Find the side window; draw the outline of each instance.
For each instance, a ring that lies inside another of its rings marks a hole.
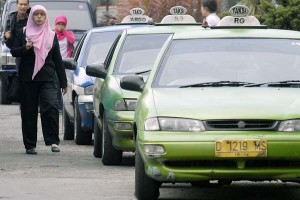
[[[115,40],[110,49],[104,62],[105,69],[107,70],[110,64],[111,60],[113,56],[113,54],[117,45],[118,42],[121,37],[121,34],[119,34],[117,38]]]
[[[86,34],[82,36],[82,37],[76,46],[75,50],[74,51],[72,56],[70,57],[74,57],[74,60],[77,61],[80,54],[80,52],[82,48],[84,42],[87,35],[87,32]]]

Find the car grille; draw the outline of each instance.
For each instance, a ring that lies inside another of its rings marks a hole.
[[[270,120],[212,120],[210,121],[203,121],[205,126],[206,126],[206,130],[275,130],[279,124],[278,121]]]
[[[216,168],[220,167],[230,169],[237,169],[238,167],[238,161],[232,160],[198,160],[196,161],[165,161],[164,164],[169,167],[173,167],[178,168],[182,167],[189,168]],[[245,163],[245,169],[258,168],[285,168],[296,167],[300,167],[300,160],[246,160]]]

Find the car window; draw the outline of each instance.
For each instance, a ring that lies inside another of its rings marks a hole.
[[[300,74],[300,40],[282,39],[244,39],[202,39],[176,40],[172,42],[164,59],[158,71],[154,85],[161,87],[176,87],[184,85],[195,84],[207,82],[226,81],[232,81],[258,83],[276,81],[299,80]]]
[[[127,74],[138,73],[144,71],[151,70],[155,60],[161,48],[167,39],[171,34],[148,34],[144,35],[131,35],[127,36],[120,53],[117,59],[117,64],[114,73],[119,74]]]
[[[67,17],[68,21],[67,28],[70,29],[84,30],[88,30],[93,27],[93,24],[90,11],[87,3],[81,2],[67,2],[61,1],[53,2],[49,1],[41,2],[32,2],[34,1],[30,2],[30,7],[34,6],[35,5],[42,5],[47,9],[49,16],[50,25],[54,28],[55,23],[55,19],[58,15],[63,14]],[[10,13],[16,11],[16,3],[12,3],[9,9],[10,9]]]
[[[112,31],[108,32],[103,32],[93,33],[88,43],[88,45],[84,51],[85,56],[84,57],[83,64],[84,66],[94,64],[99,64],[103,63],[105,59],[108,52],[109,52],[110,48],[114,41],[120,33],[120,31]]]
[[[121,33],[120,33],[115,40],[112,45],[105,59],[104,64],[106,70],[107,70],[109,66],[115,50],[119,40],[120,40],[121,36]]]
[[[71,57],[74,57],[75,61],[77,61],[79,57],[80,53],[81,50],[86,37],[87,37],[87,33],[85,33],[81,38],[77,45],[76,46],[76,47]]]

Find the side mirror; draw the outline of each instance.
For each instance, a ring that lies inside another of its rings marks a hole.
[[[86,68],[86,74],[93,77],[97,77],[100,78],[105,79],[105,78],[107,74],[106,70],[104,66],[104,64],[99,64],[101,65],[97,64],[99,65],[88,65]]]
[[[74,70],[76,69],[77,65],[77,64],[74,60],[74,58],[63,58],[63,63],[65,67],[65,69]]]
[[[143,77],[136,75],[127,75],[129,76],[124,76],[121,80],[120,85],[122,89],[133,91],[140,92],[142,92],[144,87],[144,83]]]

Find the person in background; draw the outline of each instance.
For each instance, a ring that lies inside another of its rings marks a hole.
[[[73,32],[69,30],[66,29],[67,23],[67,19],[65,15],[60,15],[56,17],[55,22],[55,32],[59,41],[60,51],[62,58],[67,58],[71,57],[74,47],[73,47],[75,40],[75,36]],[[58,102],[59,111],[61,111],[63,106],[62,103],[62,96],[60,91],[59,89],[57,94]]]
[[[21,29],[26,26],[28,18],[28,15],[30,11],[29,2],[29,0],[17,0],[16,3],[16,11],[10,13],[7,17],[6,25],[4,31],[4,42],[7,47],[10,48],[12,47],[13,43],[17,33],[17,30]],[[16,72],[9,74],[7,78],[7,86],[6,93],[7,99],[9,102],[13,102],[18,101],[16,93],[16,84],[14,84],[18,82],[18,71],[20,59],[21,58],[17,57],[15,58],[16,66]]]
[[[26,26],[28,18],[28,15],[30,11],[29,2],[29,0],[17,0],[16,5],[17,11],[10,13],[8,16],[5,29],[4,37],[4,41],[7,47],[11,48],[13,44],[13,40],[17,31],[18,30]]]
[[[202,16],[204,17],[203,19],[203,23],[201,24],[208,26],[215,26],[220,22],[220,18],[216,14],[218,6],[216,0],[204,0],[202,1],[201,10]]]
[[[71,57],[73,50],[74,47],[73,47],[75,40],[75,36],[73,32],[69,30],[66,29],[67,24],[67,20],[66,16],[62,15],[60,15],[56,17],[55,24],[55,32],[57,36],[59,42],[60,50],[62,58],[67,58]]]
[[[14,39],[14,43],[11,49],[11,54],[15,57],[20,57],[19,73],[19,77],[21,89],[21,112],[22,126],[23,142],[26,150],[26,154],[37,154],[36,148],[37,138],[38,107],[40,104],[40,113],[42,129],[45,145],[51,146],[51,152],[61,152],[58,146],[60,141],[59,136],[59,117],[57,95],[57,88],[56,79],[58,79],[64,95],[67,91],[67,80],[65,70],[60,52],[58,40],[55,32],[51,29],[46,8],[40,5],[36,5],[31,8],[26,27],[18,31],[17,37]]]

